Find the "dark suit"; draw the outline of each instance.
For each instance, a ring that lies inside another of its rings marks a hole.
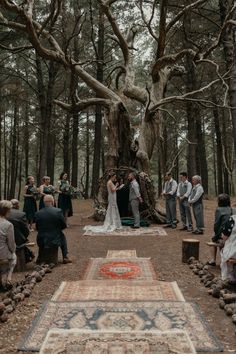
[[[29,227],[28,229],[26,214],[23,212],[17,209],[12,208],[14,209],[11,209],[10,214],[8,218],[8,221],[12,223],[14,228],[14,235],[16,246],[16,252],[20,249],[24,249],[26,263],[31,262],[34,258],[34,254],[27,246],[28,239],[29,233]]]
[[[12,223],[14,227],[14,233],[16,246],[18,246],[18,247],[26,243],[29,235],[29,229],[27,225],[27,223],[26,214],[23,212],[17,209],[11,209],[10,214],[8,218],[8,221]]]
[[[49,206],[42,209],[35,214],[36,228],[38,232],[37,239],[37,243],[39,247],[39,259],[40,257],[40,253],[44,251],[44,249],[55,248],[61,247],[63,256],[63,258],[67,258],[67,245],[64,233],[61,231],[67,227],[67,226],[61,209]]]

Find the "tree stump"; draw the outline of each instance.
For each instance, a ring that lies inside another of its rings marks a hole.
[[[25,253],[24,247],[16,250],[17,262],[14,270],[17,272],[21,272],[26,270],[26,266]]]
[[[187,263],[187,262],[190,257],[194,257],[197,260],[199,260],[199,247],[200,241],[196,239],[183,239],[182,242],[182,261],[183,263]]]
[[[44,249],[40,255],[40,263],[44,263],[48,264],[52,263],[54,264],[58,264],[58,248],[46,248],[48,249]]]

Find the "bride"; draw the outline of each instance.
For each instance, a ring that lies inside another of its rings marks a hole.
[[[121,221],[118,209],[116,195],[116,191],[121,188],[125,185],[120,185],[120,187],[118,183],[115,184],[116,178],[116,174],[112,172],[109,176],[109,179],[107,183],[108,197],[108,208],[107,208],[105,220],[103,225],[99,226],[85,226],[84,229],[86,231],[91,231],[97,233],[107,232],[111,232],[117,229],[121,229],[122,228]]]

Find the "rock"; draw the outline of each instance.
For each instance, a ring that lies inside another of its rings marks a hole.
[[[208,265],[204,265],[203,270],[208,270],[209,268],[209,266]]]
[[[225,303],[223,299],[220,299],[219,302],[219,307],[222,309],[226,308],[225,307]]]
[[[193,271],[194,274],[198,275],[199,274],[199,270],[195,268]]]
[[[236,323],[236,315],[235,313],[232,317],[232,321],[235,325]]]
[[[29,297],[31,294],[31,290],[29,289],[24,289],[22,293],[22,295],[23,293],[25,297]]]
[[[39,273],[43,278],[45,275],[45,271],[43,269],[39,271]]]
[[[219,298],[220,296],[220,289],[218,287],[214,287],[216,288],[212,289],[212,296],[216,298]]]
[[[36,279],[36,282],[41,282],[42,281],[42,277],[39,273],[35,279]]]
[[[43,267],[39,265],[36,265],[34,268],[35,271],[38,272],[43,269]]]
[[[52,269],[48,268],[50,267],[46,267],[44,268],[45,274],[50,273],[52,273]]]
[[[12,305],[8,305],[7,307],[6,305],[5,311],[6,313],[10,313],[14,311],[14,309]]]
[[[200,270],[198,274],[199,274],[200,277],[202,277],[207,274],[206,271],[202,270]]]
[[[7,298],[3,300],[3,304],[6,306],[12,303],[12,302],[11,298]]]
[[[200,270],[203,269],[203,265],[204,266],[201,262],[197,262],[199,263],[196,263],[196,267]]]
[[[56,265],[54,263],[50,263],[49,266],[50,269],[53,269]]]
[[[14,294],[13,300],[17,302],[19,302],[23,300],[24,299],[24,295],[25,294],[19,293],[15,295]]]
[[[211,287],[212,283],[213,285],[212,281],[208,280],[208,281],[204,283],[205,287],[208,287],[206,288]]]
[[[2,302],[0,302],[0,315],[2,315],[5,309],[5,304]]]
[[[212,289],[209,289],[208,292],[209,295],[212,295]]]
[[[223,298],[226,304],[231,303],[232,303],[236,302],[236,293],[234,294],[227,294],[227,293],[223,295]]]
[[[188,264],[190,264],[195,261],[195,257],[190,257],[187,261]]]
[[[0,317],[0,321],[2,322],[6,322],[8,320],[8,316],[7,313],[3,313]]]

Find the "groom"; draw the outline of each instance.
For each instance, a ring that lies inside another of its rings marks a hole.
[[[140,221],[139,204],[142,203],[142,199],[141,197],[139,185],[135,177],[135,176],[134,172],[130,172],[128,176],[128,180],[130,181],[129,200],[131,207],[132,213],[134,217],[134,224],[133,228],[139,228],[140,226]]]

